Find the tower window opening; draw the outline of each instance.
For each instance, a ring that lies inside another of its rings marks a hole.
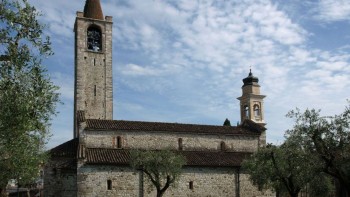
[[[244,116],[247,118],[249,118],[249,108],[246,104],[244,107]]]
[[[183,140],[184,139],[180,138],[178,140],[178,148],[179,150],[183,150]]]
[[[91,50],[95,52],[100,52],[102,48],[102,36],[101,31],[98,27],[94,26],[90,26],[87,30],[87,46],[88,50]]]
[[[94,63],[93,63],[95,67],[96,65],[96,59],[94,59]]]
[[[260,116],[260,109],[258,105],[254,105],[254,116],[257,116],[255,117]]]
[[[112,190],[112,181],[111,180],[107,180],[107,190]]]

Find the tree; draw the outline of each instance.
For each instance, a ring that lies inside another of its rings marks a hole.
[[[32,181],[38,174],[40,165],[45,161],[46,156],[44,152],[44,147],[49,134],[48,128],[51,115],[55,114],[55,108],[58,101],[59,103],[57,88],[50,80],[42,63],[42,59],[52,54],[49,37],[43,37],[43,32],[44,26],[37,21],[39,14],[26,0],[2,0],[0,3],[0,170],[0,192],[3,193],[9,179],[16,179],[18,183],[23,185]]]
[[[226,118],[224,122],[223,126],[231,126],[231,125],[230,121]]]
[[[337,189],[337,196],[350,196],[350,106],[345,108],[344,112],[339,115],[324,117],[320,117],[320,110],[307,110],[302,113],[298,109],[294,111],[290,111],[287,116],[295,119],[295,124],[292,129],[286,133],[290,136],[296,136],[300,138],[302,142],[310,153],[317,156],[322,171],[335,178],[338,186]]]
[[[174,184],[179,177],[182,169],[182,167],[185,163],[185,159],[183,156],[176,153],[170,150],[158,150],[154,151],[150,150],[146,151],[138,150],[131,150],[131,158],[130,162],[131,166],[135,169],[139,169],[146,174],[149,180],[154,186],[157,192],[157,197],[161,197],[170,186]]]
[[[312,155],[309,155],[298,142],[299,139],[289,138],[282,145],[278,146],[272,145],[270,144],[259,150],[248,159],[243,162],[243,168],[250,174],[250,178],[254,184],[260,189],[274,188],[278,195],[279,194],[287,193],[292,197],[297,197],[299,193],[307,184],[311,184],[313,181],[321,178],[326,179],[320,172]],[[328,190],[325,189],[323,194],[326,195]],[[316,188],[315,191],[319,191]]]

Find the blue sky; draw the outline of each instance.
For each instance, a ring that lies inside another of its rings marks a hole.
[[[241,95],[242,79],[246,77],[251,66],[254,75],[259,77],[262,94],[267,95],[265,99],[265,120],[267,124],[267,141],[273,143],[282,143],[285,129],[291,128],[292,122],[284,116],[288,111],[297,107],[301,109],[312,108],[322,109],[322,115],[332,115],[342,112],[348,101],[350,85],[350,1],[346,0],[219,0],[101,0],[104,15],[113,16],[113,63],[114,119],[222,125],[226,117],[234,124],[239,120],[239,102],[236,98]],[[45,60],[52,80],[60,87],[61,99],[65,104],[58,106],[59,114],[53,118],[51,130],[52,136],[48,144],[49,149],[72,138],[74,77],[74,35],[73,28],[76,11],[82,11],[86,1],[45,1],[29,0],[44,16],[40,19],[49,25],[46,32],[51,38],[55,55]]]

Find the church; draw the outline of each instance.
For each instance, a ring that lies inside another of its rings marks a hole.
[[[242,161],[258,149],[266,144],[266,130],[265,126],[263,100],[265,96],[260,94],[259,80],[250,71],[247,77],[243,79],[242,94],[239,98],[241,123],[236,126],[207,125],[160,122],[113,120],[112,47],[112,17],[103,15],[100,0],[86,0],[83,12],[77,12],[74,28],[75,36],[75,77],[74,100],[74,138],[50,150],[50,158],[44,170],[44,197],[73,197],[121,196],[140,197],[155,196],[156,192],[148,182],[147,177],[140,171],[132,169],[129,164],[131,149],[154,150],[169,148],[185,157],[186,163],[183,167],[181,176],[175,186],[170,188],[165,192],[165,196],[218,197],[232,196],[239,197],[273,196],[270,191],[259,191],[249,180],[249,176],[241,168]]]

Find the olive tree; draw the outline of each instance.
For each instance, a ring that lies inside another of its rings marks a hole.
[[[52,54],[49,38],[43,35],[44,26],[38,20],[39,12],[25,0],[1,0],[0,3],[0,170],[0,187],[1,193],[3,193],[9,179],[16,179],[19,184],[23,184],[31,182],[38,174],[40,166],[45,160],[46,156],[44,152],[44,147],[49,135],[49,125],[50,117],[56,113],[55,110],[56,105],[59,100],[56,86],[50,80],[47,74],[46,68],[42,65],[42,59]]]
[[[131,151],[131,155],[130,162],[131,166],[135,169],[139,169],[140,170],[147,175],[148,179],[156,189],[157,197],[161,197],[170,186],[174,184],[179,177],[181,173],[182,167],[185,163],[185,158],[181,155],[174,152],[166,149],[167,150],[135,150]]]

